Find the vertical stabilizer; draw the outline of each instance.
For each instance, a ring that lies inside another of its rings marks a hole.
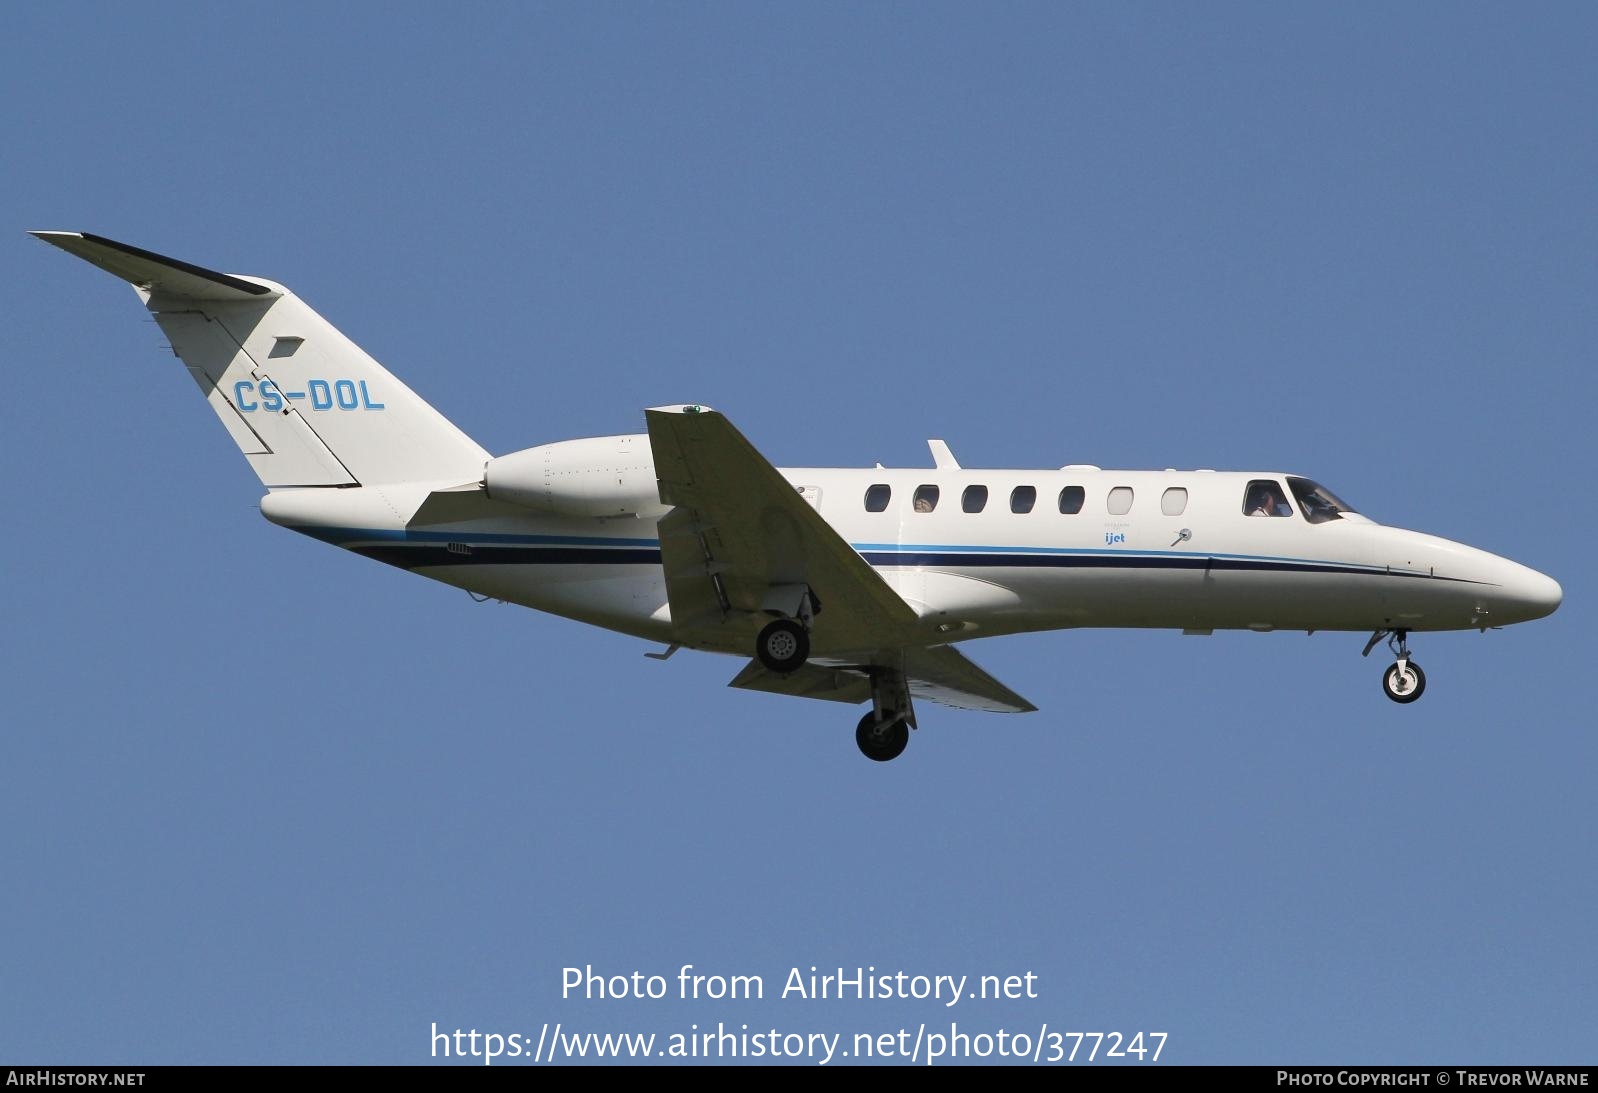
[[[476,481],[489,454],[291,292],[274,282],[216,272],[93,235],[63,232],[33,232],[36,236],[133,284],[236,444],[267,488],[374,485],[404,482]]]

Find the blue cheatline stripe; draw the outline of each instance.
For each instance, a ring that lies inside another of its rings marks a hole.
[[[1140,557],[1183,559],[1221,559],[1338,566],[1386,572],[1385,566],[1363,566],[1353,563],[1285,556],[1238,554],[1209,554],[1164,550],[1106,550],[1102,548],[1075,548],[1036,546],[1014,546],[867,543],[852,545],[860,553],[881,552],[894,554],[933,555],[1021,554],[1048,556],[1113,556],[1134,555]]]
[[[629,547],[658,549],[658,539],[591,536],[575,536],[499,533],[401,530],[311,526],[294,526],[293,530],[334,545],[347,546],[352,544],[380,542],[412,544],[447,543],[566,546]]]
[[[1315,561],[1303,561],[1256,558],[1111,552],[1025,555],[1001,553],[960,553],[866,552],[862,556],[873,565],[930,566],[1009,568],[1183,570],[1267,571],[1278,572],[1318,572],[1385,576],[1386,568]]]
[[[402,568],[490,565],[658,565],[662,561],[658,539],[501,533],[478,533],[297,526],[292,530]],[[1154,570],[1183,571],[1205,570],[1388,575],[1474,584],[1482,582],[1345,562],[1273,556],[1041,547],[904,545],[871,543],[851,545],[873,566]],[[469,546],[471,553],[451,552],[446,544]]]
[[[658,549],[567,547],[537,547],[472,545],[472,554],[452,553],[446,546],[434,543],[415,544],[356,544],[346,547],[355,553],[406,569],[425,567],[499,565],[661,565],[661,556]]]

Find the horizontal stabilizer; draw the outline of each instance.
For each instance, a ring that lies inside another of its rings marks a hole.
[[[92,234],[55,231],[32,231],[35,237],[85,260],[139,288],[177,298],[204,300],[249,300],[282,295],[276,289],[266,284],[214,271]]]

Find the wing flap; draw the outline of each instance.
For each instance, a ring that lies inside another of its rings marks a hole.
[[[912,696],[957,709],[1004,713],[1034,712],[1036,707],[950,646],[907,648],[900,655],[880,654],[863,663],[810,663],[786,677],[766,670],[757,660],[750,660],[728,686],[795,696],[858,704],[871,698],[869,674],[873,669],[904,672]]]
[[[771,672],[753,658],[727,686],[792,696],[856,704],[867,701],[871,696],[869,680],[862,672],[807,663],[797,671],[785,676]]]

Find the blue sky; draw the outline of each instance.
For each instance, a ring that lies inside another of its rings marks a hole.
[[[1598,78],[1590,59],[1598,15],[1587,5],[481,5],[228,8],[12,5],[0,16],[6,406],[1,765],[0,1058],[13,1062],[429,1062],[431,1026],[536,1035],[541,1027],[668,1034],[723,1025],[793,1032],[1162,1030],[1170,1062],[1593,1062],[1597,995],[1589,556],[1598,527],[1580,484],[1593,455]],[[778,465],[928,465],[925,437],[945,437],[965,465],[1274,468],[1315,476],[1373,517],[1501,552],[1560,579],[1566,603],[1553,618],[1502,632],[1417,637],[1430,688],[1414,707],[1389,704],[1359,636],[1070,632],[976,643],[967,652],[1042,709],[1015,719],[929,708],[906,756],[883,767],[857,755],[850,708],[727,690],[733,659],[689,654],[658,665],[637,641],[464,595],[271,527],[256,511],[259,487],[124,284],[27,238],[30,228],[93,231],[204,265],[284,281],[493,452],[642,428],[642,407],[683,399],[717,405]],[[1037,998],[996,1003],[778,999],[791,967],[972,976],[1035,973]],[[761,1002],[562,999],[563,968],[675,976],[681,965],[765,979]]]

